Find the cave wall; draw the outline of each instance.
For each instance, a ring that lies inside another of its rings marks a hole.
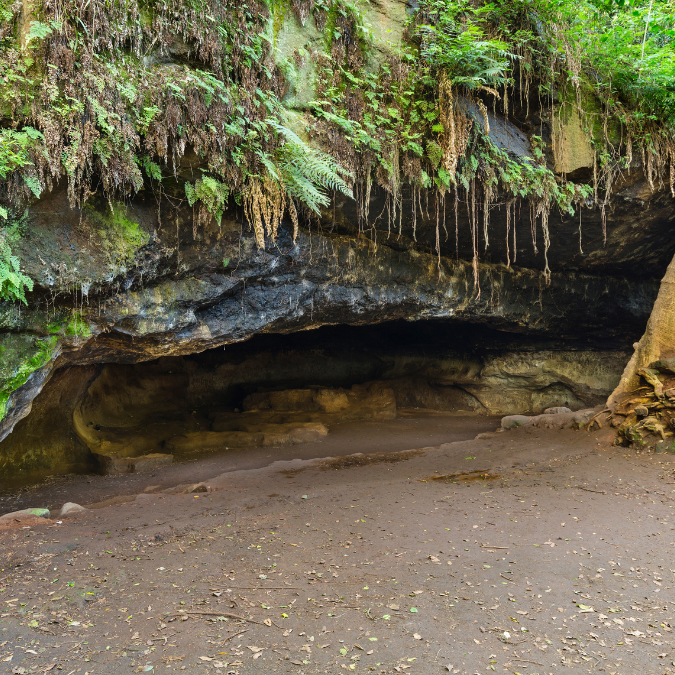
[[[48,384],[32,403],[32,415],[21,421],[19,431],[3,444],[0,453],[0,474],[2,488],[40,480],[48,476],[72,473],[83,473],[97,471],[97,465],[88,448],[79,438],[73,424],[74,409],[84,396],[99,370],[98,366],[86,366],[60,369],[53,374]]]
[[[194,354],[165,356],[151,361],[65,366],[56,370],[49,382],[34,400],[31,414],[20,421],[0,446],[4,478],[25,481],[52,474],[100,470],[102,457],[120,452],[126,456],[172,451],[171,440],[211,428],[214,417],[243,410],[248,396],[261,392],[311,388],[349,389],[354,386],[379,381],[394,391],[396,407],[493,415],[541,413],[547,407],[566,406],[575,410],[602,404],[617,383],[630,351],[618,341],[603,344],[531,337],[470,325],[459,325],[447,320],[422,320],[417,322],[397,321],[365,326],[331,326],[289,334],[262,334],[242,342]]]
[[[185,202],[144,190],[122,205],[95,194],[82,208],[71,208],[63,182],[29,208],[30,225],[13,248],[36,285],[27,307],[0,301],[0,457],[0,477],[24,466],[18,438],[26,436],[26,423],[11,437],[18,422],[44,416],[32,403],[56,372],[55,387],[78,368],[106,364],[130,364],[191,355],[267,334],[294,334],[334,325],[366,326],[394,322],[446,321],[447,342],[456,352],[428,357],[399,354],[387,368],[372,368],[352,359],[323,363],[323,369],[365,368],[394,383],[400,405],[498,412],[533,412],[559,401],[574,407],[601,402],[631,344],[642,334],[659,288],[659,280],[675,251],[674,202],[665,186],[649,186],[637,159],[615,183],[613,201],[603,210],[589,201],[575,217],[551,211],[550,279],[545,278],[543,241],[527,198],[520,202],[510,223],[499,201],[491,207],[489,234],[477,227],[478,262],[474,271],[472,221],[469,203],[440,200],[436,191],[413,192],[402,186],[399,223],[387,222],[387,194],[375,184],[369,193],[371,220],[364,226],[359,220],[357,202],[337,194],[320,218],[304,220],[294,242],[291,223],[282,222],[276,240],[259,250],[240,207],[231,202],[219,226],[214,219],[195,228],[194,212]],[[587,150],[578,148],[578,119],[551,131],[542,117],[538,126],[553,145],[552,164],[581,178],[592,168]],[[517,158],[532,152],[527,135],[515,123],[488,112],[493,142]],[[512,336],[491,354],[476,355],[453,339],[469,324]],[[203,160],[188,149],[176,167],[172,188],[193,179]],[[403,4],[374,8],[373,20],[385,33],[401,25]],[[302,111],[312,90],[301,74],[291,82],[286,103],[291,110]],[[279,54],[313,38],[292,22],[279,33]],[[188,396],[209,398],[214,384],[204,372],[188,385]],[[310,376],[311,359],[302,358],[293,373]],[[464,101],[477,126],[484,118]],[[533,339],[557,341],[556,345],[527,345]],[[78,398],[79,384],[64,396]],[[269,367],[281,374],[284,367],[277,361]],[[227,377],[241,378],[234,367]],[[437,224],[440,250],[435,252]]]

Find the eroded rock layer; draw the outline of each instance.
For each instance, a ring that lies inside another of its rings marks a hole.
[[[414,322],[387,322],[370,327],[331,326],[296,333],[259,335],[250,340],[185,356],[167,356],[134,364],[114,363],[60,367],[34,402],[33,410],[2,443],[2,471],[20,477],[82,470],[120,472],[139,470],[138,457],[150,468],[160,462],[194,457],[196,452],[317,441],[337,425],[365,419],[386,420],[409,408],[494,415],[539,413],[550,407],[563,406],[577,410],[602,404],[616,384],[629,352],[617,343],[611,348],[580,342],[543,339],[439,320]]]

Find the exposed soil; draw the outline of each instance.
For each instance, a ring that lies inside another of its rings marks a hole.
[[[0,673],[52,672],[81,673],[167,672],[248,674],[369,672],[382,673],[574,673],[605,672],[614,675],[674,673],[673,614],[675,459],[670,455],[639,455],[611,445],[608,433],[521,428],[476,440],[400,447],[394,435],[379,431],[384,444],[357,458],[301,459],[211,475],[205,480],[212,492],[196,494],[143,494],[126,503],[93,510],[69,519],[1,533]],[[115,492],[81,477],[68,482],[71,492],[98,498]],[[193,479],[203,479],[222,457],[198,461]],[[118,495],[148,479],[131,477],[116,481]],[[34,504],[40,489],[24,493],[25,506]],[[420,441],[431,420],[417,418]],[[289,457],[310,451],[298,446],[287,449]],[[394,456],[395,450],[419,450]]]
[[[478,433],[495,430],[499,423],[499,418],[468,414],[399,409],[399,419],[386,421],[355,421],[332,425],[328,436],[316,441],[295,445],[211,452],[186,453],[173,465],[157,468],[149,472],[115,476],[83,475],[56,476],[36,485],[25,485],[18,489],[9,486],[0,491],[0,514],[31,507],[58,509],[67,501],[88,505],[124,495],[134,495],[151,486],[166,488],[185,483],[196,483],[228,471],[262,468],[277,460],[308,459],[328,457],[342,457],[359,453],[397,452],[424,446],[471,439]]]

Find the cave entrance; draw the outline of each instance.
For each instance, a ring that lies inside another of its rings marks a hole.
[[[107,364],[102,366],[75,407],[73,417],[74,430],[91,451],[100,470],[109,473],[125,473],[222,452],[226,462],[242,468],[256,466],[263,459],[287,459],[404,450],[474,437],[478,432],[492,430],[498,420],[471,390],[485,365],[477,349],[486,332],[463,330],[442,340],[438,326],[420,326],[398,323],[365,327],[333,326],[299,333],[259,335],[251,340],[191,355],[169,357],[137,364]]]
[[[258,335],[245,342],[230,344],[200,353],[131,364],[109,363],[60,369],[37,398],[32,412],[0,446],[0,453],[14,453],[18,467],[26,456],[45,457],[31,476],[71,472],[132,473],[174,462],[218,457],[211,471],[254,468],[275,460],[400,451],[473,438],[477,433],[495,429],[501,415],[538,413],[549,407],[565,406],[575,410],[602,404],[617,382],[628,354],[621,345],[560,344],[552,339],[538,339],[479,326],[434,320],[413,322],[392,322],[366,326],[328,326],[296,333]]]

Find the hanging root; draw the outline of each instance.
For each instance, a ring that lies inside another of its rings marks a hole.
[[[275,180],[268,176],[263,179],[258,177],[249,178],[249,183],[244,195],[244,210],[246,218],[252,225],[258,247],[262,249],[265,245],[265,234],[273,240],[276,239],[278,228],[287,206],[287,195],[282,186]],[[298,222],[297,212],[292,200],[288,200],[289,211],[294,228],[293,233],[293,241],[297,238]]]
[[[442,151],[442,165],[448,172],[453,182],[456,174],[458,161],[466,151],[473,122],[470,118],[456,109],[451,83],[445,72],[441,77],[441,82],[439,88],[439,111],[440,121],[444,130],[439,140]]]

